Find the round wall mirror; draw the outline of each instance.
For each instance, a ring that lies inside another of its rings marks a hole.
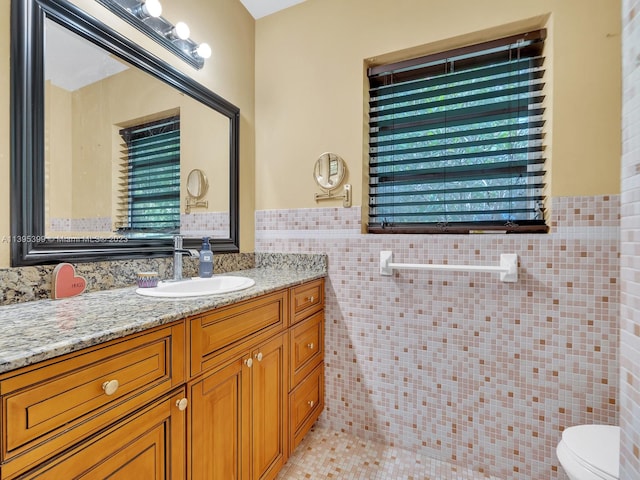
[[[320,155],[315,164],[314,171],[314,178],[317,184],[322,188],[329,191],[339,187],[344,178],[346,171],[346,166],[344,160],[339,156],[333,153],[328,152]]]
[[[187,180],[187,191],[190,196],[198,200],[202,198],[206,195],[208,188],[208,181],[206,176],[202,170],[198,169],[192,169],[188,175]]]

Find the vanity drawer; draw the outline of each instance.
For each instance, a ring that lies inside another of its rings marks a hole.
[[[296,287],[291,288],[291,324],[295,324],[312,314],[324,308],[324,279],[319,279]]]
[[[324,354],[324,311],[321,311],[291,328],[289,336],[290,348],[290,381],[289,385],[292,389],[313,370],[317,364],[323,360]]]
[[[261,341],[284,329],[287,323],[287,291],[283,290],[272,294],[253,299],[216,310],[203,316],[190,319],[190,347],[191,373],[192,377],[221,363],[247,348],[247,341],[254,342]]]
[[[108,343],[56,359],[39,367],[27,368],[0,382],[3,406],[2,431],[3,438],[2,447],[3,461],[2,474],[4,478],[29,466],[95,432],[184,382],[185,378],[184,357],[185,340],[184,323],[177,324],[132,337]]]
[[[21,480],[34,479],[42,480],[95,479],[144,479],[153,480],[180,479],[184,478],[185,462],[185,453],[183,448],[186,425],[186,414],[178,408],[177,403],[185,397],[184,388],[162,397],[150,405],[103,431],[88,441],[68,450],[61,455],[24,475],[19,476]]]
[[[290,395],[289,401],[290,415],[290,453],[294,450],[319,416],[324,407],[324,364],[320,363],[313,371]]]

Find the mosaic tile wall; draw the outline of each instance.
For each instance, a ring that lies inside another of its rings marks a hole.
[[[50,218],[47,232],[53,233],[58,232],[62,233],[67,232],[111,232],[112,228],[112,224],[111,217],[101,217],[97,218],[82,218],[78,219],[68,218]]]
[[[622,4],[623,84],[623,148],[622,171],[621,246],[621,344],[620,350],[621,362],[620,408],[621,440],[621,458],[620,479],[640,479],[640,303],[637,296],[640,291],[640,238],[637,233],[640,229],[640,18],[640,1],[623,0]]]
[[[191,214],[180,214],[180,231],[183,235],[190,236],[208,236],[214,238],[228,238],[230,229],[229,212],[192,212]],[[51,218],[49,222],[47,231],[51,233],[80,232],[111,232],[113,227],[111,217],[102,217],[98,218],[82,218],[78,219],[68,218]]]
[[[201,237],[208,236],[214,238],[229,238],[230,224],[229,212],[195,212],[188,214],[181,214],[181,220],[180,232],[187,236],[194,236]]]
[[[565,479],[554,453],[564,427],[586,423],[617,424],[619,280],[619,196],[553,198],[553,233],[545,235],[361,235],[360,209],[326,208],[256,212],[256,252],[326,253],[329,257],[326,320],[326,409],[321,421],[332,428],[407,449],[502,478],[517,479]],[[521,279],[514,284],[500,282],[496,274],[397,270],[392,278],[379,275],[379,251],[392,249],[396,263],[498,264],[500,253],[518,253]]]

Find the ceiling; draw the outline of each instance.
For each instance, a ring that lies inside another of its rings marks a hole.
[[[245,7],[251,14],[256,19],[263,17],[305,1],[306,0],[240,0]]]
[[[71,92],[125,70],[130,67],[101,48],[85,40],[61,26],[50,20],[46,20],[46,31],[45,80],[50,80],[52,84]]]

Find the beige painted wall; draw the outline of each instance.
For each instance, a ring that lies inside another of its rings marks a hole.
[[[53,85],[47,80],[45,87],[45,147],[45,192],[55,192],[55,195],[45,195],[45,218],[49,218],[53,215],[59,217],[72,218],[73,200],[72,189],[68,187],[69,180],[72,176],[73,161],[72,146],[72,93]],[[51,167],[51,157],[55,158],[55,168]],[[55,120],[51,115],[55,111]]]
[[[225,212],[229,211],[229,119],[223,115],[172,88],[167,84],[135,68],[131,68],[70,93],[57,87],[45,89],[45,99],[47,103],[45,128],[50,134],[47,138],[46,160],[49,164],[45,174],[49,180],[44,188],[50,208],[45,218],[91,218],[115,216],[122,138],[119,134],[119,129],[179,113],[181,125],[181,199],[183,212],[186,195],[186,180],[189,172],[195,168],[202,169],[209,178],[210,188],[204,198],[209,204],[209,208],[200,211]]]
[[[302,4],[256,21],[256,177],[256,209],[300,208],[341,205],[339,201],[316,204],[312,196],[317,189],[311,175],[315,159],[324,151],[334,151],[346,160],[350,172],[346,182],[353,184],[355,206],[366,196],[366,88],[365,67],[368,60],[379,61],[383,57],[398,59],[417,53],[426,53],[509,34],[519,27],[547,26],[548,30],[547,103],[549,118],[546,129],[551,170],[550,189],[552,197],[619,193],[620,165],[620,4],[618,0],[482,0],[396,0],[392,2],[377,0],[308,0]]]
[[[175,23],[181,20],[187,22],[191,29],[191,37],[197,41],[205,41],[212,46],[212,56],[201,70],[197,71],[153,41],[119,19],[92,0],[73,0],[75,4],[134,40],[145,48],[239,107],[241,112],[240,159],[240,249],[245,252],[254,250],[254,184],[255,178],[254,155],[254,48],[255,21],[238,0],[187,0],[163,2],[163,15]],[[9,266],[9,243],[5,239],[10,235],[9,186],[10,162],[10,107],[10,0],[0,0],[0,75],[0,110],[5,113],[0,119],[0,268]]]

